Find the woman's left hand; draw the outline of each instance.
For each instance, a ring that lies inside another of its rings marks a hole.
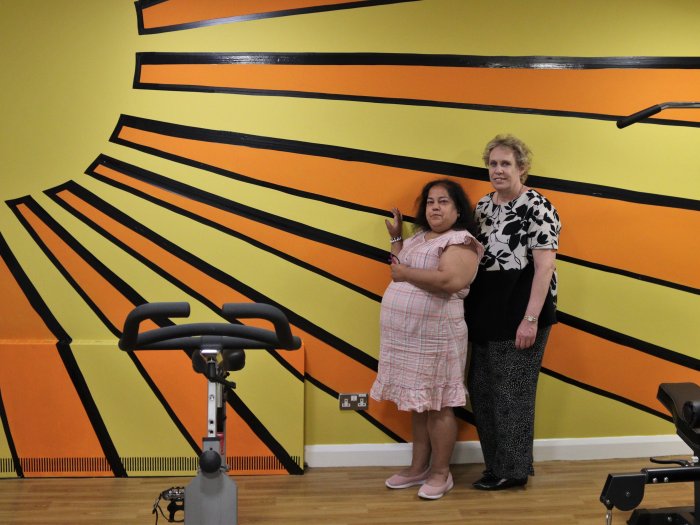
[[[530,348],[534,344],[537,333],[537,323],[528,321],[523,318],[516,332],[515,345],[517,349],[525,349]]]
[[[406,280],[404,270],[409,267],[403,264],[397,263],[392,263],[391,268],[392,280],[395,282],[402,282]]]

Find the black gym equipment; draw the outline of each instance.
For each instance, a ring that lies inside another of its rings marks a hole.
[[[644,109],[626,117],[621,118],[616,121],[617,128],[621,129],[642,120],[650,117],[660,112],[665,109],[674,108],[700,108],[700,102],[665,102],[663,103],[657,104]]]
[[[694,505],[686,507],[673,507],[650,510],[638,509],[633,512],[627,523],[633,525],[700,525],[700,467],[697,460],[700,455],[700,387],[694,383],[661,383],[656,398],[670,411],[677,433],[692,450],[693,456],[688,460],[661,460],[650,458],[651,462],[659,464],[676,464],[676,467],[646,468],[637,473],[609,474],[599,500],[607,507],[607,523],[611,524],[613,507],[625,511],[636,509],[643,499],[645,485],[684,482],[694,482]]]
[[[612,509],[617,508],[624,511],[635,509],[642,501],[645,484],[688,482],[694,482],[694,507],[677,507],[653,510],[636,509],[633,513],[627,523],[631,525],[655,525],[659,524],[692,525],[700,525],[700,469],[698,457],[700,453],[700,387],[693,383],[661,383],[656,397],[670,412],[678,434],[691,449],[693,456],[688,460],[673,460],[669,461],[650,458],[651,462],[659,464],[675,464],[679,467],[644,469],[637,473],[609,474],[600,497],[601,502],[607,507],[606,521],[609,525],[612,520]],[[649,107],[630,115],[617,120],[616,125],[621,129],[652,116],[666,109],[673,108],[700,108],[700,102],[663,102]]]
[[[190,305],[185,302],[161,302],[140,305],[128,314],[118,346],[124,351],[145,350],[184,350],[191,354],[193,369],[207,378],[207,434],[204,438],[197,476],[185,487],[174,487],[161,492],[152,510],[158,520],[159,503],[161,499],[168,501],[169,521],[173,523],[175,513],[184,509],[185,525],[237,525],[237,488],[234,480],[227,474],[225,430],[226,395],[236,384],[226,379],[230,372],[240,370],[245,366],[245,349],[292,350],[300,348],[301,340],[291,334],[288,320],[282,311],[272,305],[256,303],[225,303],[220,314],[229,322],[206,323],[193,323],[160,327],[138,333],[141,322],[149,320],[159,325],[168,324],[170,318],[184,318],[190,315]],[[238,323],[239,319],[262,319],[272,323],[274,331]]]

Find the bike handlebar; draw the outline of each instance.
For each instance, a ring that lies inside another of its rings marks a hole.
[[[189,317],[191,307],[185,302],[157,302],[139,305],[127,315],[119,345],[123,351],[140,350],[173,349],[198,349],[205,345],[215,345],[229,349],[273,349],[294,350],[301,347],[301,338],[292,335],[287,318],[282,311],[272,305],[256,303],[227,303],[223,305],[222,314],[229,323],[193,323],[161,327],[139,333],[139,327],[142,321],[150,320],[159,323],[174,317],[179,318]],[[234,323],[238,319],[254,319],[268,320],[274,325],[275,331]]]

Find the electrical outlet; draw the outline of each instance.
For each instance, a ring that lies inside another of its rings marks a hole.
[[[366,410],[368,406],[369,397],[367,393],[351,393],[347,394],[341,393],[339,396],[339,408],[342,410]]]

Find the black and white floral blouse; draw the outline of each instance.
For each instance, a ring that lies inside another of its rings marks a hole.
[[[479,230],[476,238],[486,247],[477,277],[466,300],[466,314],[471,340],[492,340],[515,339],[515,333],[527,306],[534,273],[532,249],[558,249],[561,224],[558,214],[552,203],[536,190],[529,189],[511,202],[501,205],[494,203],[494,192],[485,196],[476,204],[475,217]],[[557,271],[553,275],[548,296],[538,321],[539,328],[556,323]]]

